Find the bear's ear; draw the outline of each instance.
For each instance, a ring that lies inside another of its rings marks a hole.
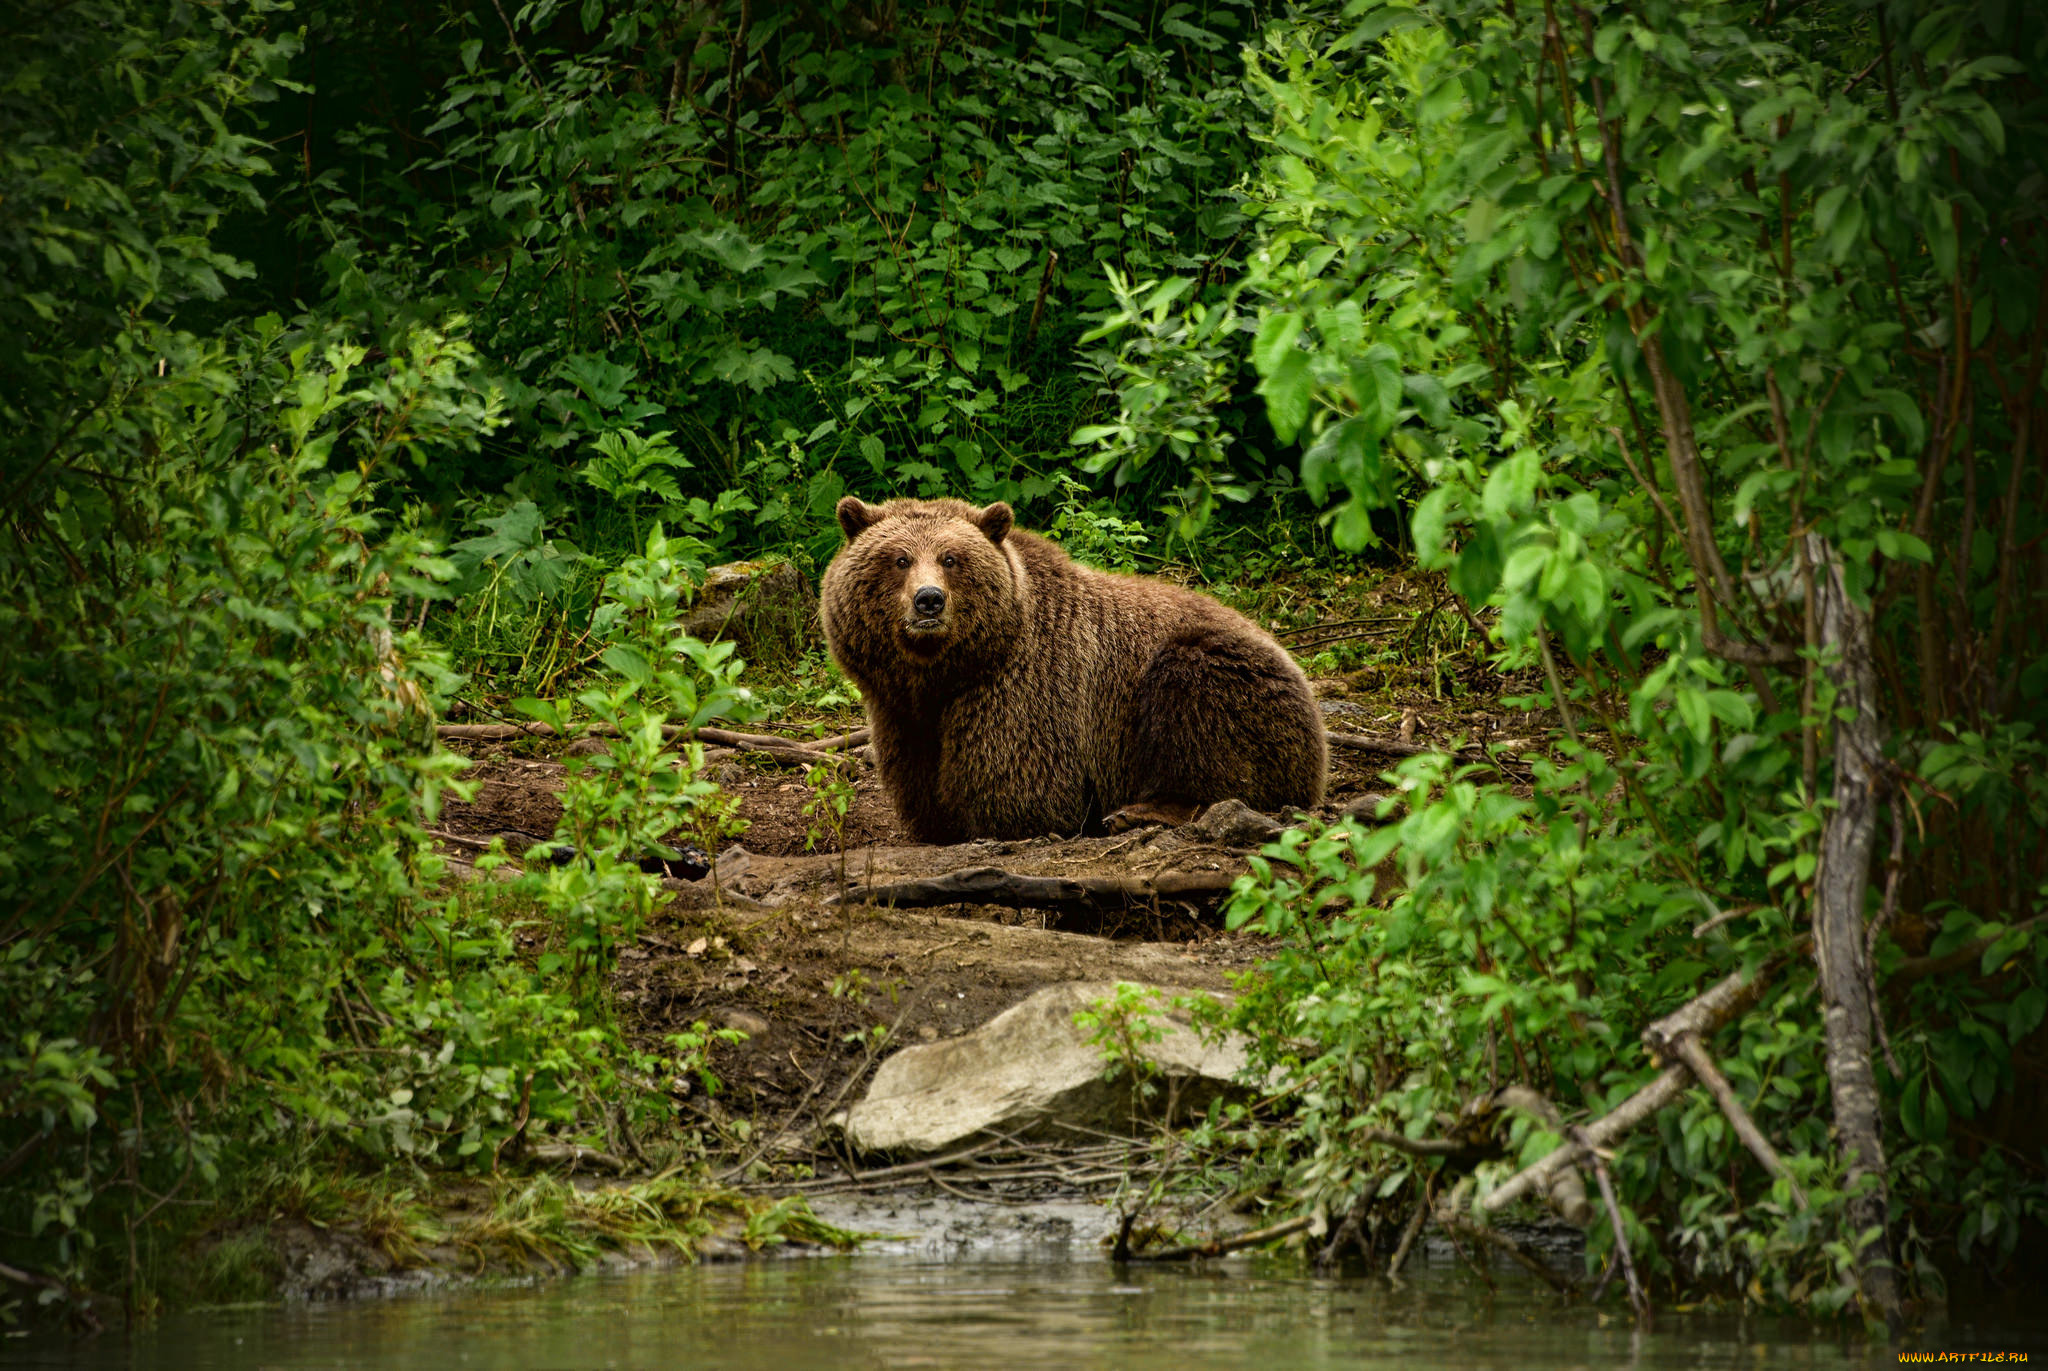
[[[992,543],[1001,544],[1013,525],[1013,509],[1005,502],[995,502],[974,514],[974,521]]]
[[[848,495],[842,498],[836,506],[837,519],[849,542],[880,519],[881,515],[880,509],[868,505],[856,497]]]

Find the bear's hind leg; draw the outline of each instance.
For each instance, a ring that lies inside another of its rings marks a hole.
[[[1187,819],[1217,800],[1235,798],[1264,813],[1315,806],[1322,798],[1327,760],[1319,711],[1303,677],[1268,644],[1222,627],[1204,626],[1161,645],[1141,677],[1133,693],[1126,809],[1185,810]]]

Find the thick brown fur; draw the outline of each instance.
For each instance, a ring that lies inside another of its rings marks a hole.
[[[1076,833],[1127,806],[1186,808],[1233,797],[1267,813],[1314,806],[1323,797],[1328,751],[1319,710],[1302,670],[1274,640],[1240,615],[1204,596],[1158,580],[1100,572],[1074,563],[1056,545],[1012,527],[1009,506],[899,500],[873,507],[847,496],[837,510],[848,541],[822,579],[821,611],[829,649],[864,695],[878,769],[900,819],[919,842]],[[945,591],[944,613],[919,617],[913,598],[925,586]]]

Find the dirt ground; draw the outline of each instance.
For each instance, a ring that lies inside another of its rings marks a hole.
[[[726,1087],[714,1100],[692,1095],[685,1103],[720,1124],[747,1119],[756,1138],[807,1129],[856,1095],[875,1059],[875,1029],[886,1026],[890,1047],[965,1033],[1049,983],[1117,978],[1185,989],[1227,990],[1232,974],[1255,966],[1269,950],[1260,936],[1225,932],[1213,897],[1203,903],[1148,899],[1117,907],[1059,911],[972,904],[913,909],[830,903],[839,892],[987,866],[1022,875],[1145,878],[1165,871],[1228,877],[1244,870],[1246,851],[1193,842],[1174,830],[1148,829],[1111,837],[919,846],[908,842],[870,765],[862,765],[845,827],[844,863],[827,836],[813,852],[802,772],[745,752],[712,768],[748,826],[721,855],[714,879],[669,883],[678,895],[619,959],[614,988],[631,1034],[649,1048],[698,1021],[746,1032],[744,1044],[717,1047],[712,1064]],[[1475,653],[1439,654],[1424,650],[1450,620],[1444,590],[1394,577],[1366,586],[1344,580],[1305,592],[1278,584],[1254,614],[1325,672],[1313,681],[1330,729],[1428,744],[1545,737],[1550,719],[1502,704],[1535,683],[1500,675]],[[451,857],[474,856],[474,845],[501,838],[515,857],[554,833],[565,770],[557,742],[528,738],[504,744],[454,743],[474,759],[467,778],[481,783],[472,800],[444,807]],[[1324,818],[1379,790],[1387,758],[1333,746]],[[1331,672],[1331,631],[1379,644],[1353,671]],[[860,725],[857,714],[749,725],[796,740],[818,723],[834,733]]]

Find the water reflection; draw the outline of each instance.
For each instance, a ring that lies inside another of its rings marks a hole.
[[[1376,1279],[1307,1279],[1293,1265],[1239,1261],[1207,1267],[1117,1270],[1102,1261],[947,1261],[870,1257],[722,1265],[348,1304],[204,1313],[174,1317],[131,1339],[112,1334],[88,1343],[29,1340],[0,1344],[0,1361],[27,1366],[195,1371],[213,1368],[476,1368],[480,1371],[610,1368],[656,1371],[851,1371],[856,1368],[1106,1368],[1112,1371],[1193,1371],[1197,1368],[1343,1368],[1708,1367],[1833,1367],[1895,1365],[1897,1357],[1789,1323],[1666,1314],[1652,1333],[1638,1333],[1625,1317],[1561,1306],[1545,1292],[1505,1277],[1494,1294],[1468,1272],[1440,1267],[1422,1271],[1398,1289]]]

